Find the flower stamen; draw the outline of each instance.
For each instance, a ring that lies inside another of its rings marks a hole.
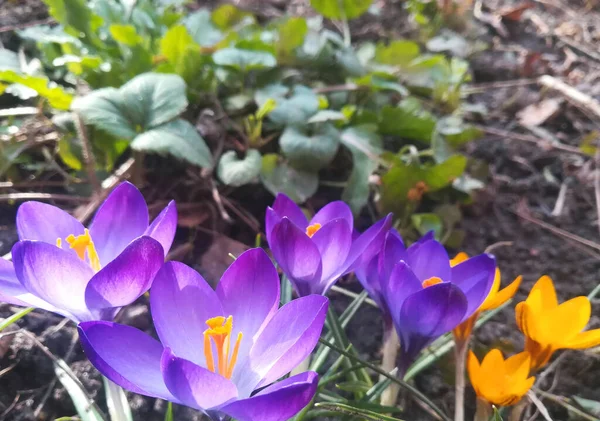
[[[312,238],[313,236],[322,226],[320,223],[316,223],[309,225],[306,229],[306,234],[310,237]]]
[[[231,344],[231,339],[233,319],[232,316],[226,317],[219,316],[207,320],[206,323],[209,328],[204,331],[204,351],[207,363],[207,369],[211,371],[219,374],[229,379],[232,375],[237,360],[240,344],[243,336],[241,332],[237,335],[236,342],[234,346],[233,353],[229,359]],[[216,348],[216,355],[217,359],[216,364],[213,352],[213,342]]]
[[[438,277],[431,277],[422,282],[423,289],[437,284],[442,283],[442,279],[441,279]]]
[[[84,234],[77,236],[71,234],[64,240],[69,244],[70,248],[74,250],[78,257],[84,262],[86,258],[86,252],[89,259],[90,264],[93,270],[97,272],[101,269],[101,265],[97,251],[91,237],[88,229],[85,229]],[[56,243],[57,247],[62,248],[62,238],[57,238]]]

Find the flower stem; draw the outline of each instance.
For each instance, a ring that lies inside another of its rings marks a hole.
[[[520,402],[512,407],[508,420],[511,421],[520,421],[525,410],[529,404],[529,401],[526,399],[522,399]]]
[[[384,337],[382,355],[383,353],[381,369],[386,372],[391,372],[396,366],[397,357],[400,343],[392,322],[384,321]],[[381,399],[381,405],[386,406],[394,406],[400,389],[398,383],[391,383],[382,394]],[[385,380],[384,376],[380,375],[379,381]]]
[[[462,341],[455,337],[456,344],[454,349],[455,359],[455,412],[454,421],[464,421],[464,401],[465,379],[465,373],[466,357],[468,349],[468,340]]]
[[[476,402],[476,411],[474,421],[488,421],[492,415],[493,411],[491,406],[488,402],[478,398]]]
[[[10,317],[5,320],[1,323],[0,324],[0,332],[6,328],[19,320],[31,312],[36,308],[32,307],[28,307],[14,314]]]
[[[122,388],[103,376],[103,379],[105,388],[107,405],[111,421],[132,421],[132,417],[131,410],[124,392]]]

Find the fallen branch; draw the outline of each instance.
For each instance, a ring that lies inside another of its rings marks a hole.
[[[538,79],[539,84],[550,89],[558,91],[570,101],[574,105],[592,113],[597,117],[600,118],[600,103],[590,96],[567,84],[559,79],[545,74]]]

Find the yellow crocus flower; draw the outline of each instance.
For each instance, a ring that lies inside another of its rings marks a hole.
[[[497,406],[508,406],[516,404],[528,391],[532,386],[536,377],[528,377],[530,369],[530,356],[528,352],[522,352],[504,360],[501,351],[497,349],[493,349],[483,358],[481,365],[474,353],[470,351],[468,358],[467,368],[471,382],[478,398]]]
[[[519,287],[522,280],[522,276],[518,276],[513,282],[506,287],[500,290],[501,280],[501,272],[497,267],[492,287],[486,299],[474,314],[454,329],[453,332],[457,341],[466,341],[470,336],[475,323],[478,317],[481,312],[494,309],[499,307],[514,296]],[[451,266],[455,266],[470,258],[466,253],[460,251],[450,262]]]
[[[600,345],[600,329],[584,330],[589,321],[591,314],[591,304],[589,298],[582,296],[576,297],[558,305],[556,293],[552,279],[547,276],[542,276],[533,287],[527,299],[516,306],[516,320],[518,327],[525,336],[525,349],[531,354],[531,370],[535,371],[547,364],[554,352],[560,349],[583,349]]]

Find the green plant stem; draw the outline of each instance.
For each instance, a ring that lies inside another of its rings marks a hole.
[[[19,320],[31,312],[36,308],[33,307],[28,307],[14,314],[10,317],[3,321],[0,325],[0,332],[6,328]]]
[[[520,421],[522,417],[524,410],[528,407],[529,403],[527,399],[522,399],[520,402],[512,407],[510,413],[508,420],[511,421]]]
[[[465,380],[465,369],[469,340],[460,341],[455,337],[456,344],[454,349],[455,361],[455,410],[454,421],[464,421],[464,402]]]
[[[477,398],[476,405],[476,411],[474,421],[488,421],[492,415],[493,411],[491,405],[487,402],[481,399]]]
[[[376,421],[402,421],[396,418],[359,408],[352,407],[352,406],[340,403],[318,403],[314,407],[323,408],[335,412],[344,414],[349,415],[357,416],[362,419]]]
[[[588,296],[588,299],[591,300],[595,298],[600,292],[600,284],[598,284],[590,293]]]
[[[347,357],[349,359],[357,363],[361,364],[386,378],[404,388],[428,406],[444,421],[452,421],[449,417],[426,396],[417,389],[409,384],[384,371],[375,365],[365,361],[346,351],[322,339],[318,339],[320,343],[330,348],[336,352]]]

